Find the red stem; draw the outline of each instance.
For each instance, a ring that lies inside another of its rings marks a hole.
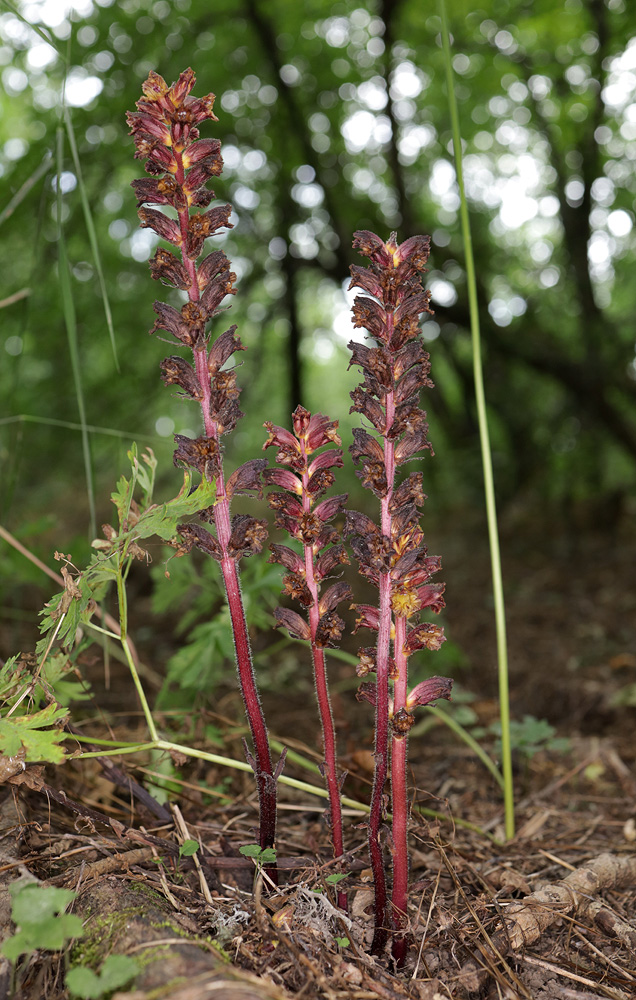
[[[312,642],[311,646],[317,699],[323,732],[324,750],[324,775],[329,795],[331,828],[334,858],[340,857],[344,854],[341,804],[340,797],[340,786],[338,778],[334,723],[328,689],[324,651]],[[337,891],[338,906],[345,911],[348,907],[347,894],[343,891]],[[310,613],[310,624],[313,636],[315,627],[312,622],[312,607]]]
[[[255,771],[258,789],[260,813],[259,843],[262,849],[274,846],[276,830],[276,785],[266,725],[256,685],[245,615],[240,590],[236,560],[225,555],[221,563],[233,631],[239,679],[255,751],[257,767]],[[220,510],[221,504],[215,510],[215,521],[217,525],[217,535],[221,534],[218,525],[224,516],[229,518],[229,504],[225,498],[225,511]],[[272,871],[268,866],[267,871],[272,878]]]
[[[329,693],[324,650],[314,643],[320,616],[318,584],[315,578],[314,567],[314,551],[312,545],[304,544],[305,578],[312,600],[308,615],[310,628],[312,660],[316,692],[323,735],[324,751],[324,774],[329,796],[331,828],[334,857],[339,857],[344,853],[340,791],[338,776],[335,728]],[[302,495],[303,509],[308,512],[311,510],[311,500],[307,489],[309,480],[309,474],[305,442],[301,437],[300,445],[304,463],[302,478]],[[347,909],[347,894],[339,891],[337,895],[339,908]]]
[[[202,390],[200,405],[206,435],[216,441],[219,448],[219,455],[214,518],[218,541],[222,551],[221,566],[233,631],[239,680],[255,752],[256,764],[255,771],[259,800],[259,843],[262,849],[274,847],[276,830],[276,784],[266,724],[257,690],[245,614],[240,589],[237,561],[229,555],[228,546],[231,533],[230,507],[225,488],[218,427],[210,414],[211,380],[207,362],[207,350],[193,351],[197,378]],[[192,302],[198,301],[200,295],[195,262],[185,254],[189,215],[187,207],[178,212],[182,243],[182,261],[192,281],[187,295]],[[180,186],[184,183],[185,175],[181,153],[174,150],[178,165],[175,179]],[[273,881],[277,881],[275,867],[267,866],[266,870]]]
[[[389,572],[379,575],[379,624],[376,657],[375,751],[375,773],[370,807],[369,832],[369,851],[374,881],[375,903],[375,929],[371,952],[379,956],[384,949],[387,938],[387,892],[382,850],[380,842],[380,828],[383,810],[383,795],[388,773],[389,735],[389,663],[392,616],[391,611],[391,582]],[[387,494],[381,501],[381,534],[391,541],[391,520],[390,503],[395,475],[394,444],[387,436],[393,422],[395,408],[393,392],[388,392],[386,398],[386,431],[384,437],[384,456],[386,477],[388,486]],[[387,319],[387,327],[392,327],[392,314]]]
[[[383,795],[388,772],[388,752],[389,704],[388,682],[391,616],[390,595],[390,579],[388,574],[381,574],[379,582],[380,597],[379,610],[380,614],[376,658],[375,746],[374,751],[375,760],[374,779],[370,805],[369,828],[369,851],[374,883],[375,928],[371,951],[375,955],[380,955],[384,950],[388,933],[386,919],[387,895],[383,856],[380,840],[380,829],[383,812]]]
[[[391,784],[393,863],[392,918],[394,933],[392,948],[393,957],[398,967],[402,967],[405,961],[407,941],[405,933],[408,893],[408,875],[409,871],[407,837],[408,819],[407,776],[407,737],[393,735],[391,743]],[[394,655],[397,675],[393,686],[394,715],[406,707],[407,691],[407,658],[402,651],[406,640],[407,618],[396,616],[395,626]]]

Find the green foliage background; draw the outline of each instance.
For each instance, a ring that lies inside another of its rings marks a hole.
[[[226,167],[215,192],[235,206],[233,231],[219,240],[240,277],[230,316],[249,350],[241,356],[244,420],[227,445],[233,459],[243,460],[260,452],[264,419],[286,424],[297,401],[341,420],[346,433],[352,372],[347,372],[348,306],[345,296],[354,230],[432,234],[431,286],[436,315],[425,324],[437,387],[426,402],[438,459],[427,466],[427,483],[435,509],[481,503],[481,473],[472,388],[467,304],[439,30],[435,6],[411,0],[381,0],[377,3],[269,0],[168,0],[77,1],[71,15],[39,2],[0,3],[0,213],[50,154],[50,167],[3,217],[0,232],[0,301],[28,288],[28,294],[1,308],[0,521],[32,546],[69,545],[77,534],[87,543],[88,508],[78,410],[67,337],[60,271],[60,234],[56,216],[56,136],[65,92],[113,315],[117,360],[112,349],[68,136],[62,138],[61,204],[98,508],[98,519],[110,518],[107,498],[133,439],[157,452],[167,498],[179,487],[171,465],[172,431],[199,433],[198,416],[169,394],[159,379],[158,362],[171,350],[148,336],[154,299],[166,294],[151,281],[144,260],[152,253],[147,231],[138,231],[130,180],[142,174],[123,120],[150,68],[171,81],[190,64],[198,75],[197,93],[214,92]],[[496,481],[502,508],[513,501],[536,516],[569,524],[578,504],[591,501],[594,518],[615,517],[636,483],[634,213],[636,186],[636,9],[624,0],[490,0],[477,6],[456,0],[449,11],[480,289],[487,392],[494,436]]]

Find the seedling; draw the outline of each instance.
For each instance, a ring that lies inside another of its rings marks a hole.
[[[546,719],[539,719],[530,715],[524,715],[521,720],[513,720],[510,725],[511,750],[527,761],[541,751],[550,751],[558,753],[567,752],[570,748],[570,742],[568,738],[556,736],[556,729]],[[498,737],[495,744],[495,752],[501,755],[501,725],[500,721],[495,721],[486,728],[475,727],[472,734],[477,737],[492,734]]]
[[[191,857],[199,851],[200,845],[198,841],[187,839],[179,846],[179,857]]]
[[[332,873],[325,878],[326,885],[337,885],[341,881],[348,877],[348,873]]]
[[[72,996],[87,1000],[100,1000],[104,995],[127,985],[139,973],[139,966],[135,960],[125,955],[112,954],[106,958],[98,974],[85,966],[75,966],[66,974],[66,984]]]
[[[21,955],[29,955],[38,950],[60,951],[69,940],[83,936],[82,921],[78,916],[64,912],[76,895],[73,891],[32,883],[15,882],[9,888],[12,899],[11,918],[18,928],[15,934],[5,940],[1,949],[2,954],[12,962],[16,962]]]
[[[256,844],[240,846],[239,851],[243,856],[251,858],[255,865],[255,880],[265,871],[268,878],[276,863],[276,850],[273,848],[262,848]]]

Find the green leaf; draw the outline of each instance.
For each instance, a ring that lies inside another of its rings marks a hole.
[[[167,541],[174,537],[179,521],[213,505],[216,497],[216,485],[204,479],[194,490],[192,470],[185,470],[183,485],[178,495],[164,504],[153,504],[143,509],[132,527],[124,531],[120,531],[112,543],[112,548],[118,549],[126,541],[143,539],[152,536],[157,536]],[[128,519],[134,486],[134,481],[121,477],[116,490],[111,497],[117,508],[120,525]],[[137,463],[136,470],[143,488],[150,492],[151,484],[144,469]],[[100,541],[99,547],[106,549],[106,545]]]
[[[251,845],[246,845],[239,848],[239,853],[243,855],[243,856],[260,859],[263,849],[259,845],[255,844],[249,844]]]
[[[67,973],[66,984],[72,994],[85,1000],[98,1000],[103,995],[124,986],[138,974],[139,967],[136,961],[127,956],[114,954],[107,957],[102,966],[100,974],[96,975],[92,970],[84,966],[76,966]]]
[[[96,1000],[101,996],[104,991],[100,979],[93,971],[86,967],[78,966],[70,970],[66,976],[66,984],[71,993],[86,1000]]]
[[[127,519],[132,498],[132,493],[133,485],[132,480],[128,480],[123,475],[118,481],[117,485],[114,491],[111,495],[111,499],[117,510],[120,525]]]
[[[58,745],[65,737],[62,728],[50,729],[43,728],[68,718],[68,710],[51,704],[30,715],[11,716],[0,720],[0,752],[8,756],[15,756],[21,748],[26,750],[25,761],[30,762],[41,761],[60,764],[65,757],[65,750]]]
[[[328,885],[334,885],[338,883],[349,876],[347,873],[334,873],[328,876],[327,876],[325,880]]]
[[[46,690],[54,694],[56,700],[63,706],[67,706],[73,702],[84,701],[91,698],[91,692],[88,682],[82,682],[76,679],[73,673],[73,663],[66,654],[59,652],[49,657],[44,664],[40,672],[40,676],[42,683],[37,685],[34,691],[34,700],[38,702],[45,699]]]
[[[60,951],[69,939],[84,936],[82,920],[74,914],[63,914],[50,918],[45,922],[37,924],[36,928],[38,935],[38,948],[53,951]]]
[[[22,881],[10,886],[10,892],[13,898],[11,918],[18,927],[17,933],[5,941],[2,947],[2,952],[9,960],[14,961],[22,954],[40,950],[60,951],[68,939],[83,936],[83,923],[77,915],[61,913],[76,895],[73,891],[32,883],[25,885]]]
[[[74,581],[80,592],[80,597],[73,597],[64,613],[61,608],[61,603],[68,592],[63,591],[53,596],[41,613],[40,633],[44,636],[36,645],[36,652],[40,657],[44,655],[48,646],[51,631],[55,631],[55,637],[58,645],[71,644],[80,625],[90,620],[94,610],[93,602],[96,598],[95,587],[88,578],[92,567]],[[60,626],[60,617],[63,621]]]
[[[17,755],[23,745],[18,731],[14,726],[10,724],[10,721],[0,720],[0,752],[7,757],[13,757]]]
[[[192,516],[202,510],[213,505],[216,497],[216,489],[215,484],[203,479],[197,488],[191,492],[193,475],[188,469],[184,474],[184,484],[178,495],[172,500],[162,505],[152,505],[145,510],[133,530],[135,538],[145,538],[151,535],[156,535],[167,541],[176,535],[177,522],[186,517]]]
[[[188,839],[181,844],[179,850],[179,857],[189,857],[195,855],[200,848],[198,841]]]
[[[76,895],[73,891],[49,886],[42,886],[36,883],[25,884],[21,882],[11,884],[9,891],[13,898],[11,917],[18,926],[27,923],[36,923],[41,920],[45,920],[55,915],[66,908]]]
[[[250,844],[239,848],[239,853],[247,857],[253,858],[260,864],[270,864],[276,861],[276,852],[275,848],[262,848],[256,844]]]
[[[139,970],[138,963],[133,959],[127,956],[114,954],[107,957],[101,969],[101,979],[107,989],[112,990],[123,986],[138,974]]]
[[[147,508],[151,501],[154,490],[155,480],[157,465],[157,460],[151,448],[149,448],[142,455],[143,466],[136,459],[134,468],[137,476],[137,483],[141,487],[143,494],[141,505],[142,509]]]
[[[156,750],[151,752],[152,768],[155,773],[153,777],[148,777],[147,788],[159,803],[163,804],[170,800],[171,793],[173,798],[181,792],[181,785],[177,782],[170,780],[179,774],[170,756]]]
[[[0,702],[7,703],[10,699],[11,695],[16,695],[20,686],[25,682],[25,669],[23,664],[16,665],[18,657],[14,656],[8,659],[0,669]]]
[[[11,962],[16,962],[20,955],[25,954],[29,954],[38,949],[39,943],[38,927],[30,928],[18,932],[4,942],[0,950],[3,955]]]
[[[525,715],[522,720],[513,720],[510,725],[511,745],[518,753],[529,759],[541,750],[557,752],[564,752],[570,749],[569,739],[555,736],[556,730],[547,720]],[[499,738],[496,745],[498,750],[501,744],[501,723],[497,721],[489,725],[489,731],[496,734]]]
[[[169,659],[166,679],[158,700],[158,708],[173,707],[174,692],[170,688],[170,684],[176,684],[180,690],[187,693],[186,703],[191,704],[193,692],[202,696],[215,689],[222,678],[227,676],[228,664],[232,662],[234,650],[229,610],[225,605],[214,618],[193,628],[191,634],[191,642],[183,646]]]

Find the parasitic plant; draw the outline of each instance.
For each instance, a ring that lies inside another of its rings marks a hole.
[[[302,545],[302,554],[285,545],[272,544],[270,561],[282,564],[288,572],[283,579],[285,593],[307,610],[307,621],[294,611],[280,607],[275,610],[277,624],[287,629],[290,635],[310,642],[317,700],[322,727],[325,759],[321,769],[327,785],[334,856],[339,857],[344,853],[340,796],[341,780],[338,775],[335,730],[329,695],[324,648],[333,647],[340,640],[344,624],[335,610],[339,602],[352,597],[351,587],[345,582],[334,583],[321,595],[321,584],[332,575],[335,568],[349,561],[337,531],[331,522],[342,510],[348,496],[340,495],[320,499],[336,480],[332,469],[343,465],[341,448],[329,448],[316,455],[316,451],[326,446],[342,444],[337,431],[338,424],[321,414],[312,414],[299,405],[293,415],[293,433],[269,422],[264,425],[270,433],[264,447],[276,446],[278,467],[265,470],[263,476],[265,482],[282,488],[283,492],[271,492],[268,498],[270,506],[276,511],[276,526]],[[338,893],[339,906],[346,907],[346,894]]]
[[[418,322],[421,312],[429,312],[430,293],[421,288],[421,275],[428,259],[430,239],[416,235],[398,246],[394,233],[386,243],[369,231],[356,232],[353,246],[371,261],[367,268],[352,264],[350,288],[360,288],[366,294],[353,300],[354,326],[366,329],[376,346],[350,342],[351,364],[361,368],[364,381],[353,391],[351,412],[358,412],[371,424],[375,433],[355,427],[350,450],[363,485],[372,491],[380,502],[380,527],[364,514],[347,511],[347,529],[361,574],[379,589],[379,606],[358,605],[358,624],[378,632],[377,647],[360,649],[359,676],[376,673],[376,683],[363,682],[358,696],[375,705],[375,770],[369,824],[369,847],[375,889],[375,928],[372,951],[376,955],[383,951],[391,924],[393,932],[393,957],[399,966],[405,961],[408,876],[407,826],[408,808],[406,776],[408,731],[413,723],[413,708],[450,695],[451,681],[436,676],[408,691],[407,660],[417,649],[439,649],[444,639],[441,627],[418,621],[423,608],[438,612],[443,606],[443,584],[429,582],[440,567],[440,558],[428,556],[419,521],[419,510],[425,501],[421,473],[413,472],[399,481],[399,468],[417,458],[425,449],[431,451],[425,414],[419,407],[419,390],[431,387],[429,357],[422,345]],[[389,918],[381,838],[384,792],[391,763],[393,886]]]
[[[206,239],[229,227],[230,205],[209,207],[214,195],[206,183],[223,170],[219,140],[199,138],[199,126],[213,116],[214,95],[193,98],[194,73],[188,68],[171,87],[151,71],[136,110],[127,116],[137,153],[150,177],[133,182],[142,223],[178,252],[159,246],[150,262],[152,276],[182,293],[183,306],[154,302],[158,318],[151,331],[163,330],[192,352],[192,363],[177,355],[161,362],[163,382],[179,387],[181,397],[200,405],[204,433],[195,439],[176,434],[175,463],[195,470],[215,486],[215,503],[199,513],[203,524],[188,523],[179,527],[179,552],[200,548],[219,562],[225,585],[234,638],[237,667],[254,749],[244,748],[256,777],[260,810],[260,850],[274,847],[276,827],[276,786],[285,757],[274,767],[253,667],[238,574],[239,558],[260,552],[267,536],[267,522],[245,515],[231,516],[230,503],[235,493],[261,493],[261,483],[280,488],[269,493],[277,524],[298,546],[271,545],[271,561],[283,564],[285,594],[298,602],[307,615],[280,606],[275,613],[277,624],[310,644],[324,744],[323,775],[326,781],[334,857],[344,854],[341,800],[334,722],[328,692],[325,649],[338,643],[344,628],[336,607],[352,593],[343,580],[321,587],[348,558],[333,521],[343,511],[346,495],[325,496],[343,462],[336,422],[298,406],[293,415],[293,433],[268,422],[266,447],[277,446],[277,467],[267,468],[267,459],[250,460],[228,477],[224,468],[222,440],[242,416],[232,354],[243,349],[234,325],[213,340],[209,328],[226,296],[234,293],[235,276],[223,251],[217,249],[200,260]],[[353,246],[371,261],[368,267],[352,266],[352,285],[366,293],[353,301],[354,325],[366,330],[374,346],[351,343],[352,363],[363,371],[363,381],[352,393],[353,407],[372,429],[354,428],[350,451],[362,482],[380,501],[380,526],[365,514],[347,511],[345,528],[362,575],[380,591],[378,605],[357,604],[358,624],[378,632],[376,647],[360,649],[358,673],[362,678],[375,671],[375,683],[363,682],[357,696],[375,705],[375,770],[369,821],[369,849],[375,888],[375,925],[372,953],[380,955],[391,931],[394,961],[401,967],[405,960],[407,940],[408,851],[407,740],[415,706],[450,697],[451,681],[436,676],[408,690],[408,659],[416,650],[439,648],[444,640],[442,628],[419,620],[422,610],[440,612],[445,585],[430,581],[440,567],[440,558],[428,556],[419,521],[424,499],[421,472],[400,477],[399,468],[431,450],[425,413],[419,408],[419,390],[431,387],[428,355],[423,348],[418,325],[420,313],[429,312],[429,295],[420,285],[430,249],[428,237],[416,236],[398,245],[394,233],[386,243],[370,232],[357,232]],[[390,771],[391,785],[393,881],[389,908],[382,846],[384,798]],[[338,893],[339,906],[346,907],[345,893]]]
[[[239,678],[253,744],[253,753],[245,746],[247,758],[256,775],[260,810],[259,842],[262,849],[274,846],[276,826],[276,782],[284,761],[273,767],[265,721],[257,689],[238,574],[239,558],[261,551],[267,534],[267,522],[244,515],[230,516],[230,501],[236,493],[255,491],[260,494],[260,474],[267,460],[250,460],[226,479],[221,438],[233,429],[241,415],[235,369],[225,366],[235,351],[244,350],[233,326],[212,341],[208,323],[218,315],[222,300],[234,291],[235,276],[223,251],[217,249],[200,260],[205,240],[230,226],[231,205],[208,207],[214,195],[206,182],[223,171],[219,140],[199,137],[199,124],[217,120],[213,112],[214,94],[198,99],[190,95],[196,78],[188,68],[170,88],[158,73],[150,72],[135,112],[126,115],[136,147],[135,157],[144,161],[149,178],[133,181],[141,223],[178,250],[178,255],[160,246],[150,262],[152,276],[188,296],[181,309],[162,302],[153,303],[158,318],[150,332],[165,330],[180,344],[192,349],[193,365],[178,355],[163,360],[161,368],[164,384],[178,386],[183,397],[200,405],[204,433],[194,440],[177,434],[174,462],[196,469],[216,486],[215,504],[200,515],[215,531],[194,523],[180,527],[181,552],[198,547],[219,562],[225,585],[234,638]]]

